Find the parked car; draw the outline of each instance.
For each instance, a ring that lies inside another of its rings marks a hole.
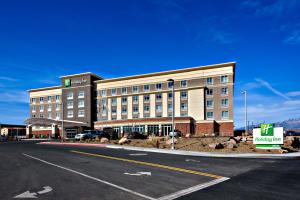
[[[92,135],[91,131],[83,131],[82,133],[78,134],[75,135],[75,140],[81,140],[92,139],[93,136]]]
[[[131,132],[130,134],[129,132],[127,138],[130,139],[147,139],[147,135],[145,135],[139,132]]]
[[[105,136],[103,137],[106,137],[106,135],[110,136],[107,138],[111,140],[118,139],[118,135],[116,131],[111,127],[104,127],[103,129],[103,133]]]
[[[96,139],[97,137],[101,138],[104,137],[109,139],[110,137],[110,135],[108,133],[101,130],[94,130],[96,131],[92,132],[92,139]]]
[[[174,130],[174,137],[181,137],[182,135],[180,131],[178,130]],[[172,137],[173,136],[173,132],[171,132],[173,131],[169,132],[169,136]]]
[[[7,141],[7,137],[3,135],[0,135],[0,142],[4,142]]]

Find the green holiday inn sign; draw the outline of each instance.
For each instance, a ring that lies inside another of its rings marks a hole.
[[[261,124],[260,128],[253,129],[253,143],[256,144],[256,148],[262,148],[269,149],[280,148],[280,145],[283,144],[283,128],[281,127],[277,127],[275,128],[273,124]]]
[[[64,82],[65,87],[70,87],[71,85],[71,79],[65,79]]]

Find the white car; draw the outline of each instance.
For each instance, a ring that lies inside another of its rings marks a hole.
[[[174,133],[174,137],[181,137],[181,132],[175,130]],[[169,132],[169,136],[172,137],[173,137],[173,132],[171,132],[173,131]]]
[[[75,137],[76,140],[83,140],[87,138],[86,135],[87,134],[79,133],[81,134],[76,134]]]

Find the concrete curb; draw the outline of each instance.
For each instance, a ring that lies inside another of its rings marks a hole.
[[[149,152],[160,153],[168,154],[181,155],[191,156],[208,157],[229,158],[265,158],[278,159],[282,159],[295,158],[300,157],[300,152],[291,153],[283,154],[265,154],[243,153],[239,153],[241,154],[233,153],[224,153],[202,152],[189,151],[177,150],[160,149],[152,148],[144,148],[140,147],[124,146],[119,145],[103,144],[99,144],[77,143],[72,143],[50,142],[41,142],[37,144],[41,144],[57,145],[70,146],[80,146],[97,147],[128,150],[137,151]]]

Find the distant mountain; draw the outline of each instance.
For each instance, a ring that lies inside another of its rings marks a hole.
[[[290,119],[280,122],[275,123],[275,126],[284,127],[286,129],[300,129],[300,118],[296,119]]]
[[[300,118],[295,118],[297,119],[291,119],[285,120],[281,122],[277,122],[273,124],[275,124],[275,127],[284,127],[284,129],[300,129]],[[260,125],[259,124],[255,124],[255,125],[250,124],[248,128],[250,130],[252,130],[254,128],[258,128]],[[242,130],[246,129],[243,127],[239,127],[241,128],[237,128],[236,130]]]

